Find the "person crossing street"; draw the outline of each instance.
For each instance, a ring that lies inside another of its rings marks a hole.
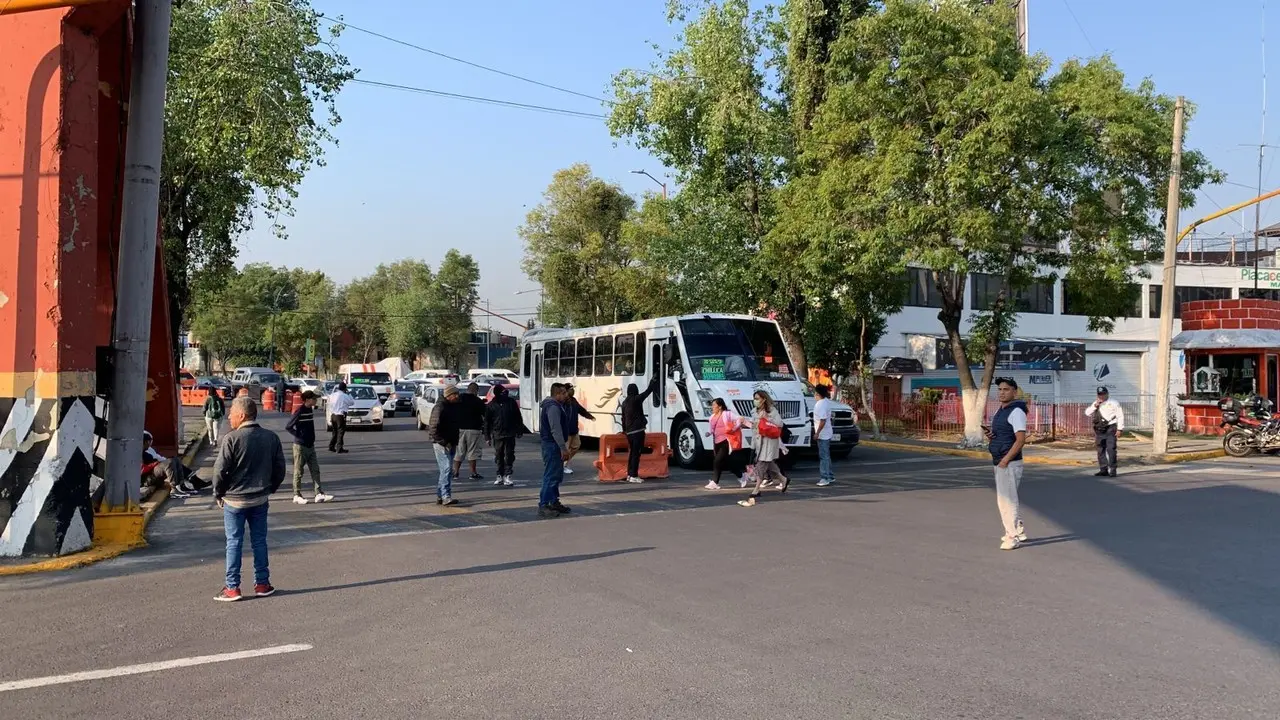
[[[570,512],[570,508],[560,502],[559,488],[563,480],[564,461],[570,457],[567,441],[568,433],[568,418],[563,406],[567,395],[565,386],[555,382],[551,387],[551,396],[543,400],[540,405],[539,430],[544,471],[537,515],[543,518],[554,518]]]
[[[319,464],[315,448],[314,408],[318,399],[313,391],[305,390],[301,395],[303,402],[293,413],[285,428],[293,438],[292,447],[294,504],[305,505],[308,501],[302,494],[302,479],[304,469],[309,469],[315,493],[314,501],[318,503],[332,501],[334,497],[323,492]]]
[[[484,428],[485,440],[493,447],[497,466],[497,478],[493,485],[511,486],[515,483],[512,479],[516,440],[529,432],[524,424],[517,401],[511,398],[506,386],[498,385],[494,387],[494,397],[486,407]]]
[[[1026,404],[1017,398],[1018,387],[1015,380],[1001,377],[997,382],[1000,407],[993,416],[989,427],[984,428],[993,462],[998,506],[1004,531],[1000,547],[1003,551],[1017,549],[1027,537],[1020,513],[1018,491],[1023,472],[1023,462],[1022,449],[1025,443],[1027,422]]]
[[[232,430],[224,439],[215,463],[214,499],[223,513],[226,544],[225,585],[215,599],[224,602],[239,601],[242,597],[240,587],[243,543],[247,524],[253,553],[255,596],[261,598],[276,593],[270,581],[267,538],[269,498],[279,488],[285,477],[285,460],[280,439],[276,433],[259,426],[257,420],[257,405],[250,397],[239,397],[233,401],[229,419]]]
[[[347,414],[354,406],[354,399],[347,391],[347,386],[344,382],[340,382],[333,393],[329,396],[326,403],[330,429],[329,451],[344,454],[348,452],[344,446],[346,427]]]
[[[1124,413],[1119,403],[1109,398],[1109,390],[1104,386],[1098,386],[1097,391],[1097,400],[1085,410],[1085,415],[1091,418],[1095,434],[1099,472],[1094,475],[1100,477],[1116,477],[1118,464],[1117,449],[1117,440],[1120,432],[1124,431]]]
[[[432,443],[438,471],[437,494],[437,505],[449,506],[457,503],[452,496],[452,483],[456,478],[456,473],[459,463],[455,461],[461,432],[458,421],[459,393],[456,386],[446,386],[443,395],[443,400],[433,406],[429,420]]]
[[[217,447],[221,434],[221,424],[226,412],[225,405],[215,386],[208,390],[208,395],[203,406],[203,415],[208,435],[210,447]]]

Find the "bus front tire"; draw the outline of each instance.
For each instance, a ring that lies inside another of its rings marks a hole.
[[[679,466],[686,469],[697,469],[703,454],[702,442],[695,423],[687,418],[683,418],[673,427],[671,442],[674,458]]]

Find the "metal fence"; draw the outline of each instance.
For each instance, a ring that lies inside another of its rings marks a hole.
[[[964,413],[960,397],[948,396],[932,404],[916,398],[904,398],[900,401],[873,401],[872,406],[879,421],[881,431],[887,434],[931,439],[961,437],[964,433]],[[1093,436],[1092,420],[1084,413],[1094,400],[1083,401],[1026,401],[1028,412],[1028,433],[1034,437],[1060,439]],[[1154,425],[1154,395],[1112,397],[1120,404],[1125,413],[1125,430],[1150,430]],[[988,401],[984,414],[984,425],[999,408],[999,402],[993,398]],[[865,431],[871,431],[870,416],[864,412],[859,415],[860,427]]]

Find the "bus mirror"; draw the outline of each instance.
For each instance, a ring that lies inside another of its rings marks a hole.
[[[674,350],[673,344],[669,341],[663,345],[662,355],[663,355],[663,362],[669,365],[673,362]]]

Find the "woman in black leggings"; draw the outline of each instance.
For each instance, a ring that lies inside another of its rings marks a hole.
[[[746,487],[747,481],[744,476],[746,453],[742,448],[741,430],[742,424],[741,419],[728,410],[727,405],[723,399],[717,398],[711,402],[713,414],[709,421],[710,433],[714,445],[713,468],[713,477],[704,488],[708,490],[721,490],[719,482],[722,473],[726,468],[737,477],[742,487]]]

